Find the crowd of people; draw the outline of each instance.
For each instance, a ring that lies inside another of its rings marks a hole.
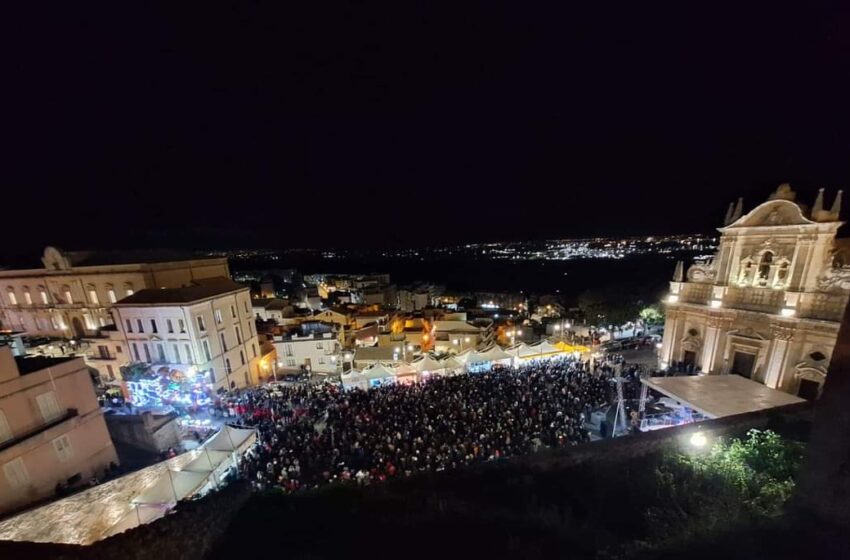
[[[382,386],[367,390],[344,391],[339,385],[267,386],[246,390],[239,395],[237,409],[241,424],[258,428],[257,442],[246,452],[240,467],[242,476],[247,477],[259,488],[278,488],[290,492],[339,481],[364,484],[425,471],[440,471],[527,453],[542,447],[559,447],[579,444],[591,439],[585,424],[593,410],[613,401],[615,364],[600,365],[553,359],[488,373],[435,378],[422,383]]]

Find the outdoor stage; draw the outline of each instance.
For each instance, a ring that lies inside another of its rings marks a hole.
[[[773,408],[792,404],[806,402],[802,398],[771,388],[738,375],[713,375],[670,377],[653,377],[640,379],[648,388],[656,391],[709,418],[718,418]]]

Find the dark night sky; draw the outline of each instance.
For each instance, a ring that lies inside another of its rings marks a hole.
[[[19,233],[2,251],[31,251],[49,243],[68,248],[111,248],[137,246],[369,246],[607,234],[706,231],[719,224],[728,202],[741,194],[750,208],[780,183],[789,180],[809,203],[817,187],[850,188],[850,2],[815,11],[814,4],[653,2],[513,3],[492,1],[448,3],[404,2],[335,4],[316,2],[169,3],[156,7],[115,2],[94,9],[90,4],[60,3],[20,17],[11,71],[5,71],[5,100],[4,229]]]

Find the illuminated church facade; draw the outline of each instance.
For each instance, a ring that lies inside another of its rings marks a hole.
[[[711,260],[692,264],[685,275],[683,264],[678,262],[666,301],[666,324],[659,360],[662,369],[677,364],[687,364],[707,374],[738,374],[771,387],[812,399],[820,394],[850,291],[850,258],[846,257],[836,232],[844,222],[839,220],[841,190],[836,196],[829,210],[824,210],[823,188],[811,209],[795,201],[795,194],[788,185],[781,185],[768,200],[744,215],[741,199],[729,207],[717,252]]]

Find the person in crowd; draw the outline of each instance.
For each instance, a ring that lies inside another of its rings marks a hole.
[[[591,440],[585,424],[591,411],[611,402],[617,389],[611,377],[619,372],[634,379],[640,374],[617,357],[599,361],[592,372],[584,363],[565,360],[538,361],[487,373],[437,378],[413,384],[386,385],[365,391],[358,389],[347,391],[333,384],[244,389],[225,404],[243,425],[257,427],[259,437],[240,462],[240,474],[260,488],[278,488],[288,493],[338,482],[363,485],[420,472],[437,472],[529,453],[545,447],[554,448],[575,445]]]

